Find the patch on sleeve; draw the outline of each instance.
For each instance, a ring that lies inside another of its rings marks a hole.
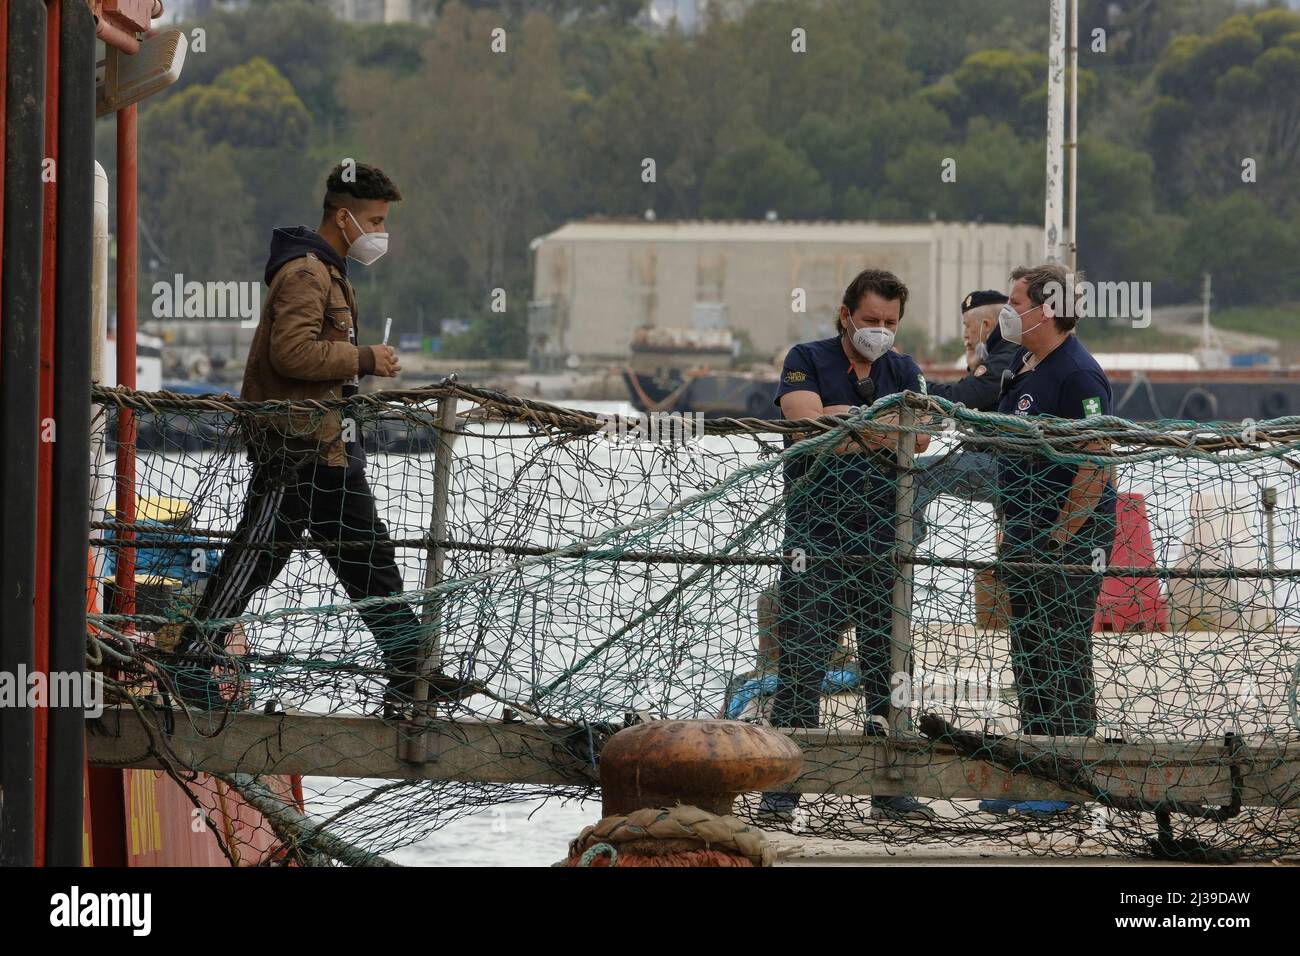
[[[784,374],[782,379],[785,384],[795,384],[804,382],[807,378],[807,374],[804,371],[795,369],[788,369]]]
[[[973,375],[976,377],[980,377],[984,376],[987,372],[987,366],[982,364],[974,370]]]
[[[1100,397],[1090,397],[1083,400],[1083,409],[1087,417],[1095,416],[1102,414],[1102,409]]]

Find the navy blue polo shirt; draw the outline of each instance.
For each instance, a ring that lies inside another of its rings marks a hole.
[[[823,405],[862,405],[854,386],[858,378],[844,350],[839,336],[796,345],[788,352],[773,402],[779,407],[781,397],[791,392],[803,390],[815,392],[821,397]],[[908,390],[921,393],[926,391],[924,378],[918,365],[911,357],[891,350],[872,363],[869,374],[876,387],[876,399]]]
[[[784,471],[787,491],[787,546],[807,547],[812,542],[845,552],[870,551],[893,540],[896,481],[891,455],[858,453],[833,454],[827,453],[788,459]],[[863,405],[854,386],[858,378],[838,336],[794,346],[787,355],[773,401],[779,406],[782,395],[798,391],[811,391],[819,395],[823,405]],[[911,357],[891,350],[872,363],[868,376],[875,383],[876,399],[904,391],[925,392],[925,379],[918,365]],[[806,481],[796,484],[815,463],[816,468]],[[786,447],[794,442],[787,436]]]
[[[1107,376],[1076,335],[1071,334],[1032,370],[1021,373],[1028,350],[1020,347],[1012,358],[1010,370],[1017,375],[999,403],[999,412],[1023,417],[1050,416],[1066,419],[1085,419],[1092,416],[1112,414],[1113,394]],[[1052,529],[1078,469],[1075,465],[1053,463],[1043,456],[1003,454],[999,457],[1000,484],[1006,522],[1004,534],[1009,541],[1023,543],[1046,536]],[[1116,493],[1113,485],[1108,485],[1096,513],[1114,515]]]

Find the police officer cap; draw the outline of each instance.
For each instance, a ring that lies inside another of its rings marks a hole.
[[[993,304],[1003,304],[1008,302],[1008,296],[995,290],[982,290],[969,293],[963,300],[961,307],[963,313],[981,306]]]

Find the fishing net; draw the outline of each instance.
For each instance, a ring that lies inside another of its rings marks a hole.
[[[518,801],[597,798],[599,749],[620,728],[642,720],[727,717],[787,728],[804,750],[803,774],[779,794],[741,796],[734,811],[743,821],[805,837],[1002,852],[1214,860],[1280,858],[1300,847],[1298,567],[1300,418],[1212,425],[1169,421],[1146,425],[1098,415],[1080,422],[977,413],[933,397],[892,396],[842,418],[800,423],[592,414],[449,383],[301,406],[99,388],[91,556],[104,604],[91,618],[90,653],[120,705],[91,755],[104,763],[164,766],[182,782],[210,770],[260,809],[296,862],[372,863],[464,816]],[[348,485],[347,520],[261,521],[275,487],[338,508],[338,476],[297,462],[268,481],[249,434],[314,435],[329,421],[364,448],[375,521],[357,484]],[[209,714],[171,706],[197,668],[216,689]],[[275,780],[306,774],[310,799],[290,807]],[[398,685],[414,702],[398,719],[385,719],[385,697]],[[277,573],[244,604],[231,597],[269,567]],[[133,469],[134,496],[117,497],[119,456]],[[387,538],[401,590],[384,594],[386,554]]]

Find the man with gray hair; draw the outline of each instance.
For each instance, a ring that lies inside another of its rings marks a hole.
[[[1004,340],[998,328],[998,315],[1008,296],[994,290],[978,290],[966,295],[961,304],[964,343],[967,357],[967,375],[954,383],[929,383],[928,393],[979,411],[996,411],[1001,397],[1001,378],[1019,347]],[[919,544],[929,532],[924,510],[940,494],[992,504],[997,502],[997,471],[994,456],[984,451],[954,449],[942,454],[919,460],[914,511],[914,543]]]
[[[1004,520],[998,574],[1009,596],[1011,655],[1024,733],[1055,736],[1092,736],[1097,726],[1091,635],[1096,604],[1116,531],[1116,491],[1111,467],[1100,463],[1066,464],[1032,451],[999,453],[999,489]],[[1020,346],[1004,379],[999,412],[1024,417],[1050,416],[1063,419],[1083,419],[1112,414],[1112,390],[1104,371],[1075,335],[1074,281],[1062,264],[1016,268],[1009,300],[999,315],[1000,336]],[[1024,812],[1042,815],[1069,809],[1069,804],[1039,801],[1017,805]],[[1094,440],[1056,450],[1104,455],[1109,446]],[[983,808],[1006,813],[1003,801],[986,801]],[[1017,563],[1040,564],[1040,568],[1005,567]],[[1064,568],[1091,568],[1081,574]]]
[[[958,381],[949,383],[930,383],[928,394],[963,404],[972,409],[984,411],[996,410],[1000,400],[1000,384],[1002,372],[1009,367],[1017,346],[1003,339],[998,328],[998,317],[1002,305],[1007,302],[1007,295],[993,290],[980,290],[969,293],[962,301],[963,340],[966,349],[968,374]]]

